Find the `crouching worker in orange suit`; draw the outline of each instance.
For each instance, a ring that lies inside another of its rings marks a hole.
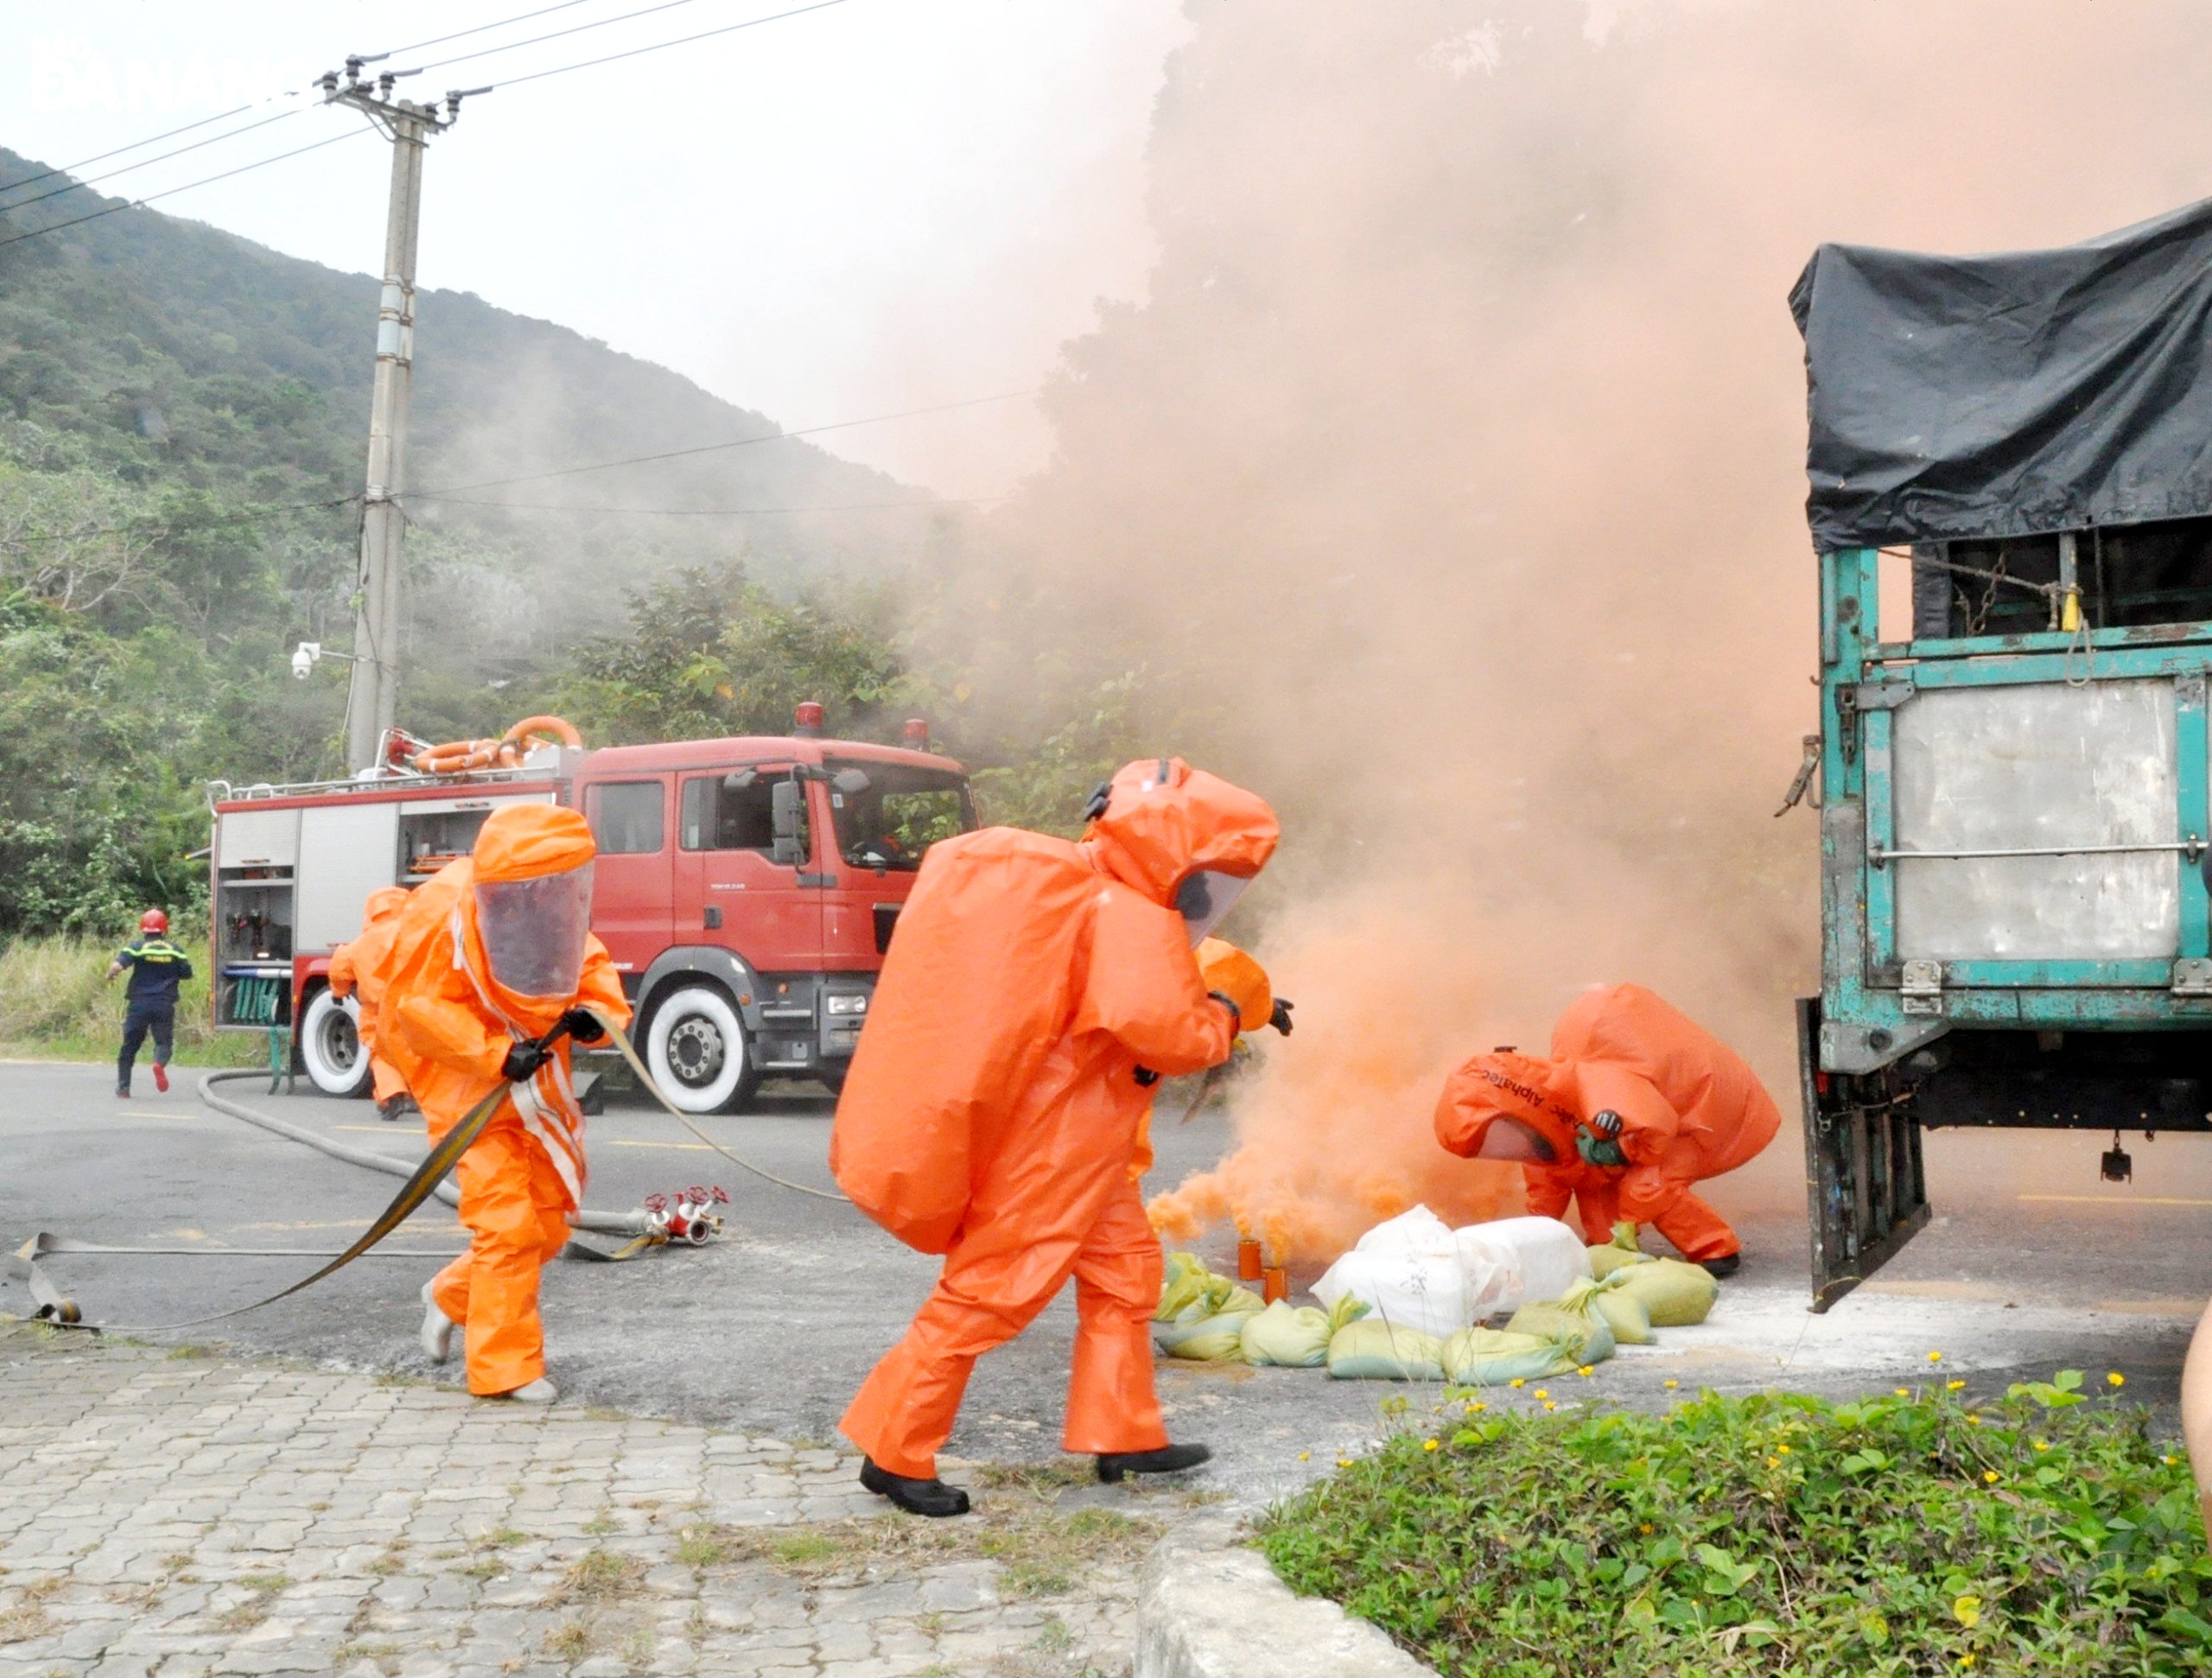
[[[549,1403],[558,1393],[546,1376],[537,1299],[540,1268],[560,1253],[585,1185],[584,1119],[571,1082],[569,1043],[602,1038],[601,1018],[626,1026],[631,1015],[607,951],[588,931],[595,846],[583,818],[573,810],[535,804],[499,808],[484,823],[470,856],[450,864],[412,893],[395,942],[379,1014],[378,1040],[423,1109],[433,1145],[484,1097],[505,1086],[505,1098],[455,1167],[461,1219],[472,1233],[471,1248],[424,1287],[423,1347],[433,1361],[444,1362],[456,1326],[465,1330],[467,1388],[474,1395]],[[538,1043],[558,1027],[564,1035],[547,1048]]]
[[[399,1072],[376,1049],[376,1027],[386,975],[384,970],[410,893],[404,888],[389,886],[371,893],[364,904],[364,929],[356,938],[336,948],[330,957],[327,976],[332,995],[341,1001],[350,995],[355,998],[357,1033],[361,1053],[370,1060],[373,1096],[381,1119],[394,1122],[417,1109]]]
[[[1589,989],[1556,1022],[1548,1060],[1502,1050],[1471,1058],[1448,1079],[1435,1114],[1435,1131],[1444,1147],[1462,1156],[1520,1160],[1531,1213],[1564,1218],[1571,1200],[1579,1204],[1586,1236],[1593,1243],[1605,1242],[1617,1218],[1654,1226],[1685,1256],[1722,1277],[1739,1268],[1741,1242],[1722,1217],[1692,1192],[1692,1184],[1740,1166],[1768,1146],[1780,1125],[1777,1107],[1742,1057],[1649,991],[1630,984]]]
[[[1081,843],[1009,828],[991,828],[932,845],[901,914],[837,1109],[830,1154],[836,1177],[860,1207],[906,1245],[945,1257],[940,1278],[902,1341],[874,1369],[840,1422],[865,1455],[861,1482],[906,1510],[935,1516],[964,1513],[969,1496],[937,1478],[936,1453],[950,1436],[975,1359],[1019,1334],[1073,1276],[1078,1315],[1062,1444],[1068,1452],[1095,1455],[1100,1479],[1189,1469],[1209,1457],[1203,1445],[1170,1445],[1154,1388],[1150,1321],[1160,1299],[1163,1258],[1136,1189],[1151,1157],[1147,1132],[1153,1088],[1160,1079],[1225,1062],[1240,1030],[1288,1021],[1249,957],[1214,960],[1211,980],[1194,950],[1275,849],[1278,824],[1264,801],[1177,759],[1130,764],[1092,796]]]

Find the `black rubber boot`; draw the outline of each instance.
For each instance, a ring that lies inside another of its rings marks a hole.
[[[1158,1474],[1187,1471],[1210,1460],[1210,1449],[1202,1444],[1172,1445],[1148,1452],[1098,1454],[1096,1459],[1097,1478],[1103,1483],[1117,1484],[1128,1474]]]
[[[1716,1279],[1725,1279],[1737,1273],[1741,1264],[1741,1254],[1738,1253],[1708,1260],[1698,1261],[1701,1267]]]
[[[864,1457],[860,1478],[864,1487],[906,1511],[930,1517],[945,1517],[966,1514],[971,1506],[966,1490],[947,1485],[937,1478],[924,1480],[892,1474]]]

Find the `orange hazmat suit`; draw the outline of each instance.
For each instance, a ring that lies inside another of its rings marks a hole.
[[[976,1357],[1016,1336],[1073,1276],[1078,1317],[1062,1444],[1071,1453],[1152,1452],[1168,1442],[1154,1388],[1149,1325],[1161,1291],[1162,1256],[1135,1187],[1150,1155],[1146,1128],[1157,1077],[1197,1071],[1227,1059],[1240,1024],[1209,992],[1192,946],[1274,849],[1278,823],[1262,799],[1174,759],[1134,763],[1117,773],[1081,843],[1001,827],[940,842],[929,850],[887,955],[832,1128],[831,1168],[855,1204],[905,1243],[945,1257],[940,1278],[901,1342],[875,1366],[842,1418],[840,1429],[885,1471],[931,1481]],[[1253,999],[1230,990],[1241,1015]]]
[[[362,1052],[371,1058],[373,1098],[379,1106],[407,1090],[404,1080],[391,1063],[375,1052],[376,1020],[388,976],[384,970],[397,934],[399,920],[410,896],[405,888],[388,886],[372,892],[365,901],[363,931],[356,938],[337,947],[330,959],[327,977],[333,995],[342,1000],[350,995],[356,998],[358,1034]]]
[[[532,804],[495,810],[480,831],[471,855],[448,865],[410,895],[391,954],[378,1039],[423,1109],[434,1144],[488,1093],[504,1088],[507,1097],[455,1168],[461,1222],[472,1231],[472,1247],[434,1278],[430,1295],[444,1315],[465,1327],[468,1390],[482,1395],[512,1392],[544,1375],[543,1332],[537,1308],[539,1268],[566,1244],[568,1213],[579,1206],[585,1185],[584,1118],[575,1093],[566,1039],[527,1080],[507,1084],[501,1071],[511,1047],[543,1036],[571,1007],[588,1005],[620,1026],[631,1018],[614,968],[588,926],[594,842],[582,817],[570,809]]]
[[[1780,1124],[1779,1110],[1746,1063],[1733,1050],[1647,989],[1630,984],[1590,988],[1556,1022],[1548,1060],[1501,1051],[1472,1058],[1448,1078],[1435,1113],[1435,1131],[1442,1146],[1459,1155],[1521,1160],[1531,1213],[1564,1218],[1571,1201],[1579,1204],[1586,1236],[1594,1243],[1606,1240],[1616,1218],[1652,1224],[1688,1260],[1719,1260],[1740,1252],[1741,1241],[1721,1217],[1690,1191],[1692,1184],[1745,1164],[1771,1141]],[[1592,1122],[1603,1113],[1618,1115],[1618,1147],[1625,1164],[1594,1163],[1586,1156],[1589,1144],[1604,1137]]]

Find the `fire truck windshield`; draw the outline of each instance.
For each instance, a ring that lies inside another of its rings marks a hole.
[[[928,847],[939,839],[973,829],[977,823],[965,779],[959,773],[887,763],[845,761],[825,764],[831,774],[856,770],[868,783],[864,790],[830,791],[839,849],[847,864],[887,871],[917,870]]]

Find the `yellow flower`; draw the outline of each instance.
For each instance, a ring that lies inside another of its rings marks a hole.
[[[1982,1610],[1982,1599],[1976,1594],[1962,1594],[1955,1599],[1952,1607],[1953,1615],[1961,1625],[1970,1630],[1979,1624]]]
[[[1522,1388],[1525,1384],[1525,1379],[1521,1377],[1515,1377],[1510,1381],[1509,1385],[1514,1389]]]
[[[2116,1371],[2107,1372],[2107,1380],[2109,1385],[2115,1389],[2124,1386],[2126,1378],[2122,1373]]]
[[[2176,1465],[2177,1459],[2171,1455],[2165,1455],[2161,1458],[2162,1464],[2170,1466]]]
[[[2032,1441],[2033,1449],[2037,1452],[2047,1452],[2051,1448],[2048,1441],[2041,1440],[2037,1440]]]
[[[1999,1471],[1993,1470],[1986,1470],[1983,1477],[1985,1483],[1991,1484],[1996,1484],[2000,1478]]]
[[[1440,1441],[1434,1438],[1430,1438],[1424,1440],[1423,1448],[1425,1452],[1433,1452],[1440,1448]]]
[[[1487,1411],[1487,1402],[1473,1402],[1468,1407],[1470,1413],[1477,1413]]]
[[[1963,1389],[1967,1383],[1962,1379],[1954,1379],[1947,1382],[1947,1390],[1955,1392]]]
[[[1769,1456],[1765,1460],[1765,1466],[1771,1469],[1780,1466],[1780,1459],[1776,1456]]]
[[[1671,1390],[1678,1389],[1679,1383],[1677,1380],[1670,1378],[1664,1382],[1665,1389]]]
[[[1981,1419],[1978,1414],[1970,1413],[1966,1419],[1970,1425],[1981,1426]]]
[[[1544,1401],[1542,1407],[1547,1413],[1555,1412],[1557,1407],[1554,1402]]]
[[[1972,1668],[1975,1663],[1975,1656],[1971,1651],[1960,1656],[1958,1664],[1962,1668]]]
[[[1939,1363],[1942,1360],[1943,1355],[1940,1351],[1930,1351],[1927,1355],[1928,1361],[1934,1364]]]
[[[1640,1534],[1646,1535],[1651,1535],[1656,1529],[1653,1524],[1649,1522],[1640,1523],[1638,1530]]]
[[[1348,1468],[1353,1465],[1352,1459],[1346,1458],[1338,1458],[1336,1465],[1340,1468]]]
[[[1310,1460],[1311,1454],[1310,1451],[1302,1451],[1297,1454],[1297,1460],[1302,1462]]]
[[[1894,1389],[1895,1395],[1900,1398],[1909,1398],[1910,1395],[1909,1388],[1900,1387]]]
[[[1592,1366],[1586,1364],[1579,1367],[1577,1372],[1579,1376],[1584,1378],[1589,1378],[1592,1376],[1594,1372]]]
[[[1547,1389],[1539,1389],[1535,1390],[1534,1396],[1540,1401],[1548,1399],[1548,1395]]]
[[[1778,1455],[1785,1455],[1789,1454],[1791,1448],[1787,1443],[1777,1445],[1777,1451]]]

